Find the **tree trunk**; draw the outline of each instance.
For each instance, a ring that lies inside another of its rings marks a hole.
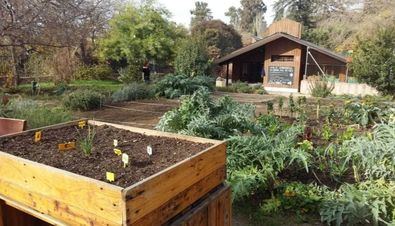
[[[11,56],[12,62],[12,86],[17,87],[19,83],[19,77],[18,66],[18,61],[17,57],[16,48],[15,46],[11,46],[10,49]]]

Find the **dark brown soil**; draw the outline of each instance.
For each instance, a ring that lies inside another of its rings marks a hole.
[[[42,133],[42,140],[38,143],[34,143],[34,131],[24,135],[8,138],[0,138],[0,151],[61,169],[106,182],[106,172],[111,172],[115,173],[116,177],[114,184],[123,187],[127,187],[169,167],[208,148],[212,144],[204,144],[175,139],[144,135],[123,130],[108,126],[93,127],[96,134],[94,141],[92,153],[89,155],[84,154],[79,145],[81,139],[86,138],[88,128],[80,129],[76,126],[63,127],[65,128],[45,130]],[[120,149],[125,153],[129,155],[130,161],[130,166],[124,168],[121,158],[114,153],[113,140],[118,139]],[[58,151],[58,144],[77,140],[77,149],[69,151]],[[151,145],[153,149],[153,154],[150,159],[147,152],[147,145]]]

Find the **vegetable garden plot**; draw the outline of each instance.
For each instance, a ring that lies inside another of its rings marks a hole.
[[[164,223],[224,181],[225,177],[225,144],[219,141],[175,135],[166,133],[91,121],[87,123],[77,121],[69,123],[21,133],[16,135],[0,137],[0,196],[19,203],[28,209],[49,216],[66,224],[103,225],[151,225]]]

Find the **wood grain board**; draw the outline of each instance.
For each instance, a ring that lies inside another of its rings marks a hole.
[[[165,223],[170,219],[195,202],[201,197],[202,197],[220,184],[225,180],[226,174],[226,169],[223,167],[217,170],[201,180],[184,191],[175,196],[170,200],[161,206],[150,213],[146,215],[136,222],[134,225],[139,226],[148,226],[161,225]]]
[[[62,220],[68,223],[75,223],[89,225],[93,223],[99,224],[122,225],[122,209],[121,188],[102,182],[71,173],[24,159],[0,152],[0,194],[10,199],[23,204],[36,210]]]
[[[172,222],[165,225],[172,226],[232,226],[231,211],[231,191],[229,186],[225,185],[220,185],[216,189],[201,200],[192,208],[183,212],[181,215],[172,220]]]
[[[224,181],[226,176],[226,142],[173,134],[93,121],[88,122],[92,125],[107,125],[126,130],[147,135],[174,138],[200,143],[212,143],[213,146],[127,188],[123,188],[86,177],[24,159],[0,151],[0,199],[22,211],[52,224],[63,225],[161,225],[190,206]],[[73,125],[78,125],[80,120],[33,130],[11,135],[10,137],[33,131],[57,128]],[[0,206],[0,226],[9,226],[2,223],[3,206]]]

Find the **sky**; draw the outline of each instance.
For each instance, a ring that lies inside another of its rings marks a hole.
[[[196,0],[159,0],[158,2],[162,5],[166,7],[172,14],[172,20],[176,22],[184,25],[188,28],[190,23],[191,17],[190,10],[194,8],[194,3],[195,5]],[[214,19],[220,19],[227,23],[229,22],[229,18],[224,15],[228,8],[232,6],[239,7],[240,5],[240,0],[200,0],[208,3],[208,6],[211,10],[213,14]],[[270,24],[272,22],[274,15],[272,8],[273,0],[264,0],[264,2],[268,8],[267,12],[265,16],[265,20]]]

